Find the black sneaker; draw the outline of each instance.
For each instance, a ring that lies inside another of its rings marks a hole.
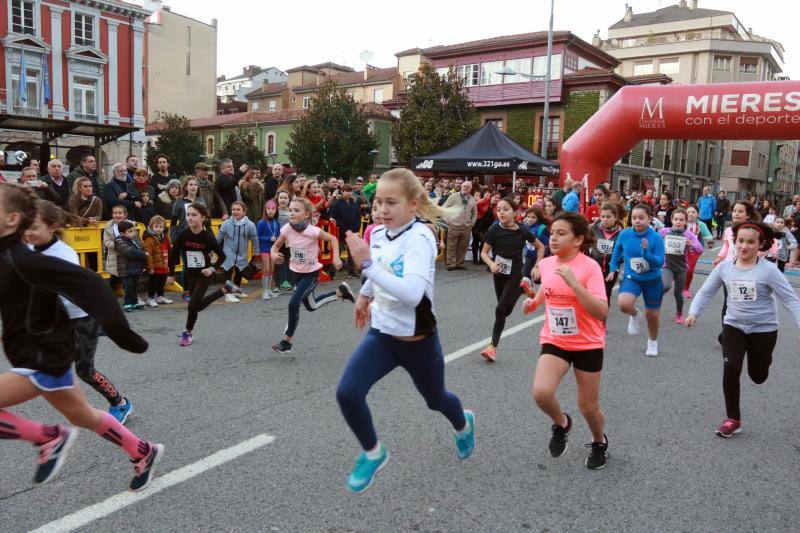
[[[277,344],[272,346],[272,348],[275,352],[282,353],[292,353],[292,344],[284,339]]]
[[[554,423],[551,427],[552,434],[549,446],[549,450],[552,457],[556,458],[562,456],[567,449],[568,437],[572,427],[572,421],[570,416],[565,413],[568,422],[567,427],[563,427]]]
[[[150,443],[150,451],[146,456],[138,461],[133,461],[136,476],[134,477],[129,486],[129,491],[140,491],[146,488],[152,482],[156,467],[160,460],[163,454],[164,448],[163,444]]]
[[[35,484],[42,484],[47,482],[54,478],[60,470],[77,436],[78,432],[77,428],[67,428],[63,426],[58,426],[59,432],[57,436],[49,441],[36,446],[39,452],[38,465],[34,479]]]
[[[352,290],[346,282],[342,282],[338,287],[342,299],[355,303],[355,298]]]
[[[585,446],[591,450],[585,462],[586,467],[593,470],[599,470],[605,467],[610,456],[607,450],[608,446],[608,439],[606,435],[604,435],[605,442],[602,443],[592,442]]]

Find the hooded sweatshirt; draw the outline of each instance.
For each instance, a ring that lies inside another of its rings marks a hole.
[[[222,247],[226,257],[222,267],[225,271],[229,270],[234,266],[242,270],[249,264],[248,241],[252,244],[252,254],[258,254],[260,249],[257,230],[255,225],[246,215],[241,220],[237,220],[233,217],[228,218],[222,225],[219,230],[217,236],[217,240]]]

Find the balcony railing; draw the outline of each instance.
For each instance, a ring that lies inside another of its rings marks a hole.
[[[719,40],[737,40],[742,41],[743,39],[737,35],[732,33],[720,31],[689,31],[684,33],[663,35],[652,35],[644,37],[632,38],[620,38],[601,41],[601,49],[614,49],[663,44],[668,44],[691,41],[716,39]]]
[[[38,117],[42,116],[42,109],[38,106],[31,106],[13,105],[11,109],[11,114],[15,115],[33,117]]]
[[[99,122],[99,117],[97,114],[75,113],[74,116],[74,120],[81,122],[86,122],[95,123]]]

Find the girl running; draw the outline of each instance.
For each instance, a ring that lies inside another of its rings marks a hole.
[[[77,355],[73,351],[74,328],[57,295],[62,295],[100,322],[110,339],[127,351],[142,353],[147,350],[147,342],[130,328],[113,293],[102,279],[94,273],[65,261],[33,252],[22,241],[22,236],[35,220],[37,196],[33,190],[18,184],[1,183],[0,188],[0,315],[2,319],[4,352],[12,368],[0,375],[0,439],[23,440],[34,445],[40,455],[33,483],[41,484],[53,479],[61,468],[77,436],[78,429],[61,425],[47,425],[12,414],[7,408],[41,396],[73,424],[91,430],[123,449],[133,462],[135,475],[129,486],[132,491],[142,490],[149,485],[163,453],[163,445],[141,440],[110,414],[92,408],[79,388],[75,385],[71,366]]]
[[[539,276],[538,265],[545,252],[544,246],[531,231],[519,226],[515,219],[517,205],[509,196],[497,203],[498,224],[492,225],[483,237],[482,259],[492,272],[497,304],[495,310],[495,319],[490,344],[479,354],[489,362],[494,362],[496,358],[496,350],[508,316],[510,315],[523,291],[521,287],[523,256],[526,242],[535,246],[538,258],[533,268],[533,274],[535,278]]]
[[[383,174],[378,183],[373,201],[378,204],[384,225],[373,232],[370,246],[352,232],[347,233],[348,247],[355,263],[367,279],[360,292],[355,308],[355,327],[362,328],[371,319],[371,327],[349,360],[338,385],[336,396],[344,418],[360,443],[362,450],[347,481],[347,487],[354,492],[366,491],[374,480],[376,473],[389,462],[389,452],[377,437],[366,397],[373,385],[400,365],[407,371],[430,409],[441,412],[453,426],[458,458],[465,459],[471,455],[475,445],[473,412],[464,410],[458,397],[446,390],[444,384],[444,357],[439,340],[433,303],[435,264],[437,253],[436,239],[418,217],[434,222],[447,212],[435,205],[415,175],[407,169],[393,169]]]
[[[672,195],[666,191],[659,196],[659,203],[656,208],[657,218],[663,225],[665,227],[671,227],[672,223],[672,214],[675,208],[672,199]],[[656,228],[657,232],[664,228]]]
[[[672,212],[671,226],[661,230],[660,235],[664,239],[665,253],[665,264],[662,270],[662,281],[665,294],[671,290],[674,282],[674,295],[676,307],[675,324],[684,324],[683,307],[684,302],[683,293],[690,254],[702,254],[703,246],[692,231],[687,230],[687,212],[681,207]]]
[[[188,306],[186,328],[181,337],[180,346],[189,346],[193,341],[193,330],[200,312],[205,309],[212,303],[227,294],[236,294],[241,292],[239,288],[229,280],[218,290],[207,296],[206,292],[212,282],[215,271],[225,262],[226,256],[211,231],[203,227],[210,214],[205,204],[194,203],[185,208],[187,227],[175,236],[169,256],[169,276],[166,282],[171,285],[175,280],[175,268],[183,252],[185,259],[184,267],[185,275],[184,289],[192,294]],[[216,256],[216,262],[212,264],[210,256],[212,251]]]
[[[290,216],[289,209],[291,198],[289,191],[285,189],[281,189],[277,194],[276,198],[278,210],[278,221],[280,228],[289,223]],[[292,282],[289,278],[289,264],[285,262],[278,265],[276,269],[276,290],[290,291],[293,287]],[[288,255],[288,249],[285,245],[280,251],[284,256]]]
[[[586,445],[591,451],[584,464],[593,471],[604,468],[608,460],[608,439],[604,432],[604,416],[598,404],[608,308],[602,271],[598,263],[585,254],[594,244],[594,234],[585,218],[575,213],[561,212],[551,226],[550,248],[553,255],[540,262],[542,286],[534,298],[525,299],[523,311],[530,314],[544,302],[546,319],[540,334],[541,354],[538,360],[533,382],[532,393],[535,402],[553,421],[549,450],[552,457],[559,457],[565,453],[573,423],[570,416],[563,412],[556,396],[558,386],[573,364],[576,379],[579,408],[592,433],[592,442]]]
[[[617,244],[613,250],[609,273],[606,277],[606,281],[610,281],[617,273],[620,264],[624,259],[624,272],[619,292],[618,303],[621,311],[629,316],[628,331],[629,335],[638,335],[640,331],[641,313],[635,306],[635,302],[639,295],[643,296],[649,336],[645,355],[653,357],[658,355],[657,339],[660,319],[660,311],[663,295],[663,287],[661,271],[664,261],[664,240],[650,225],[652,217],[650,206],[646,204],[638,204],[631,211],[630,217],[632,226],[620,232]]]
[[[314,210],[309,200],[299,197],[291,201],[289,206],[290,216],[289,223],[281,228],[279,239],[272,245],[271,253],[277,264],[283,263],[286,258],[280,250],[286,244],[290,250],[289,267],[295,276],[296,286],[288,307],[289,318],[283,339],[271,348],[278,353],[292,353],[292,341],[298,324],[301,302],[310,313],[338,299],[344,299],[355,302],[352,291],[347,283],[341,283],[336,290],[317,296],[314,292],[317,286],[322,265],[318,260],[319,241],[330,241],[333,257],[333,265],[336,270],[341,269],[342,263],[339,257],[339,245],[336,237],[309,223]]]
[[[241,284],[243,277],[243,272],[250,262],[250,255],[248,242],[251,246],[254,255],[260,248],[256,226],[246,215],[247,206],[243,202],[234,201],[231,206],[231,217],[224,221],[219,230],[216,238],[223,250],[226,258],[222,265],[223,270],[237,288]],[[225,295],[225,301],[235,303],[241,301],[233,293]]]
[[[623,215],[623,209],[617,203],[605,202],[600,205],[599,220],[591,226],[595,237],[595,243],[590,249],[590,254],[601,267],[604,279],[607,302],[610,306],[612,290],[618,279],[618,272],[611,273],[610,267],[612,255],[620,233],[623,229],[621,222]]]
[[[774,221],[772,225],[775,235],[774,235],[777,245],[777,252],[774,257],[779,271],[784,272],[786,264],[793,250],[797,248],[798,244],[793,234],[786,226],[786,220],[782,217],[775,217]]]
[[[75,354],[75,371],[79,378],[103,396],[110,404],[109,413],[124,425],[133,409],[132,403],[125,398],[104,374],[95,369],[94,362],[99,335],[99,325],[97,321],[64,297],[58,297],[72,322]],[[61,240],[61,233],[66,225],[68,218],[67,214],[51,202],[39,200],[37,204],[37,216],[34,222],[25,232],[25,239],[36,251],[48,256],[58,258],[76,265],[80,265],[78,254],[68,245]],[[72,216],[75,222],[79,222],[78,217]]]
[[[272,291],[270,287],[273,273],[273,266],[271,256],[271,247],[278,239],[280,232],[280,227],[277,218],[277,205],[274,200],[270,200],[265,203],[262,217],[258,224],[257,228],[262,266],[262,299],[267,300],[279,296],[278,291]]]
[[[722,285],[727,289],[727,303],[722,336],[724,364],[723,369],[723,388],[727,417],[716,430],[717,435],[728,438],[742,431],[740,404],[740,376],[746,355],[748,375],[755,384],[762,384],[767,379],[777,338],[778,323],[776,299],[790,312],[795,321],[796,327],[800,328],[800,299],[783,274],[771,263],[759,257],[758,252],[764,252],[772,246],[772,230],[765,223],[745,221],[734,225],[733,230],[736,258],[722,263],[713,270],[693,301],[685,325],[691,327]]]
[[[699,212],[695,206],[690,206],[686,208],[688,222],[687,229],[696,235],[701,245],[705,246],[713,242],[713,236],[709,229],[703,221],[699,220]],[[701,256],[702,252],[696,253],[690,249],[687,253],[687,259],[688,267],[684,289],[682,294],[684,298],[691,298],[692,294],[690,289],[696,265],[698,260]]]
[[[369,245],[371,242],[371,235],[375,228],[383,224],[382,218],[379,210],[376,204],[374,202],[372,206],[371,213],[372,223],[368,225],[365,229],[364,234],[364,239]]]
[[[526,216],[524,220],[524,225],[530,232],[535,234],[544,247],[544,257],[548,256],[549,233],[542,208],[538,206],[534,206],[526,209]],[[539,256],[538,252],[535,245],[526,242],[525,247],[525,258],[522,271],[523,278],[522,283],[527,285],[529,290],[532,282],[531,277],[533,268]],[[533,282],[539,283],[539,279],[534,279]]]

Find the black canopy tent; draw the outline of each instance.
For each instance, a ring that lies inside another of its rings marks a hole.
[[[442,152],[422,157],[412,158],[412,169],[416,170],[490,174],[512,174],[514,182],[517,174],[526,175],[559,176],[559,164],[543,158],[524,148],[498,129],[493,123],[487,122],[482,128],[460,143]]]

